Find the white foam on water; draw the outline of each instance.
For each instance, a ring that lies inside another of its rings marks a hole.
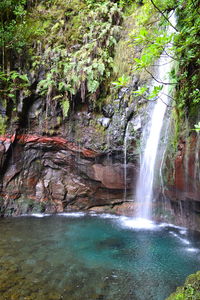
[[[35,213],[30,215],[37,218],[42,218],[48,216],[50,216],[50,214],[49,214]]]
[[[157,226],[162,227],[166,227],[170,225],[167,223],[162,223]]]
[[[189,245],[190,243],[190,241],[186,239],[179,237],[179,238],[184,244]]]
[[[52,215],[50,214],[46,214],[38,213],[34,213],[32,214],[23,214],[18,217],[22,217],[20,216],[25,217],[31,217],[42,218],[47,217]]]
[[[152,221],[148,219],[138,218],[136,218],[120,217],[119,220],[121,226],[133,229],[137,229],[154,230],[159,229],[159,227]]]
[[[89,215],[92,216],[97,217],[99,214],[95,212],[91,212],[93,211],[89,212]]]
[[[179,226],[169,223],[162,223],[157,226],[162,227],[168,227],[182,230],[180,231],[181,234],[184,234],[182,232],[181,231],[183,231],[185,232],[184,235],[187,231],[188,230],[184,227]]]
[[[106,213],[102,213],[102,214],[97,215],[101,218],[106,219],[118,219],[121,217],[116,215]]]
[[[181,230],[180,229],[180,234],[185,235],[187,234],[187,230],[185,229]]]
[[[86,213],[82,212],[71,212],[67,213],[66,212],[62,213],[59,213],[55,215],[66,217],[80,217],[85,216]]]
[[[179,236],[177,233],[170,231],[169,233],[173,235],[173,236],[177,238],[183,243],[187,245],[191,244],[190,243],[190,241]]]
[[[187,248],[186,250],[190,252],[199,252],[199,249],[195,248]]]
[[[169,233],[176,237],[177,237],[179,236],[175,233],[171,231],[169,231]]]

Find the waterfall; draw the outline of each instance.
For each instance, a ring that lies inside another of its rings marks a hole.
[[[124,201],[126,201],[127,193],[127,144],[129,137],[129,130],[128,132],[129,122],[128,124],[125,131],[124,142],[124,148],[123,146],[124,150]]]
[[[136,217],[144,219],[151,219],[152,204],[153,198],[153,192],[155,176],[156,172],[160,167],[159,161],[162,160],[162,153],[158,152],[159,144],[161,136],[165,114],[168,106],[170,102],[169,91],[169,84],[163,84],[163,88],[159,94],[157,100],[153,104],[152,110],[151,108],[152,104],[149,105],[151,110],[150,115],[151,113],[150,119],[143,131],[142,138],[142,145],[144,145],[144,149],[141,158],[141,164],[139,176],[136,189],[136,202],[138,207]],[[172,68],[173,60],[167,54],[167,49],[169,49],[169,45],[167,45],[157,63],[158,65],[157,69],[153,77],[160,82],[167,83],[169,82],[169,73]],[[170,18],[170,22],[175,25],[175,15],[173,14]],[[170,34],[174,32],[174,29],[169,25],[168,33]],[[153,87],[158,85],[157,81],[153,80],[152,85]]]

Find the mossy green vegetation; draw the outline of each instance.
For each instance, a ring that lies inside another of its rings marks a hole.
[[[30,81],[36,85],[36,92],[46,99],[47,116],[50,105],[52,100],[58,102],[63,112],[63,119],[67,116],[74,99],[78,95],[79,101],[90,103],[93,108],[98,107],[97,100],[103,92],[105,94],[108,87],[107,82],[111,76],[113,68],[113,63],[114,49],[120,35],[119,35],[123,18],[121,3],[114,3],[111,1],[92,1],[82,0],[66,1],[62,0],[48,1],[12,1],[4,0],[2,4],[4,9],[8,9],[10,13],[1,15],[1,32],[2,42],[0,46],[0,55],[2,62],[0,72],[1,87],[0,94],[1,98],[4,102],[5,108],[9,105],[17,109],[17,98],[19,98],[19,90],[25,99],[29,94]],[[17,62],[9,59],[9,52],[16,57]]]
[[[58,94],[63,96],[63,99],[70,99],[79,92],[83,103],[88,98],[91,100],[96,100],[99,88],[105,79],[110,77],[113,60],[113,48],[116,43],[119,32],[120,14],[120,9],[114,4],[107,2],[96,6],[91,11],[87,8],[79,12],[77,16],[73,16],[71,26],[73,28],[63,28],[65,22],[63,18],[51,28],[54,41],[46,43],[46,48],[40,58],[46,66],[50,65],[51,67],[47,69],[44,79],[39,82],[38,87],[39,92],[48,96],[54,97]],[[62,39],[66,34],[70,34],[73,41],[73,46],[68,44],[70,39],[66,38],[66,42]],[[79,29],[75,30],[76,34],[73,38],[73,29],[78,25]]]
[[[0,204],[2,200],[2,204],[0,207],[0,216],[11,216],[17,214],[26,214],[27,212],[32,213],[43,212],[45,209],[45,204],[42,202],[37,202],[31,199],[25,197],[21,197],[19,198],[14,200],[10,199],[7,202],[5,206],[4,201],[4,200],[0,198]]]
[[[187,277],[185,284],[181,287],[178,287],[176,291],[176,292],[169,296],[166,300],[199,300],[200,298],[200,271],[199,271],[195,274],[193,274]]]
[[[25,41],[21,35],[20,25],[22,28],[26,14],[25,3],[26,5],[26,0],[2,0],[0,4],[0,37],[1,67],[3,70],[9,67],[9,62],[11,59],[11,49],[13,52],[14,48],[17,51],[25,45]]]
[[[199,84],[200,80],[200,69],[199,48],[200,44],[199,31],[199,0],[192,1],[192,0],[187,1],[179,0],[178,2],[174,1],[146,0],[138,11],[136,17],[137,21],[137,25],[132,35],[134,45],[139,46],[142,48],[140,55],[134,59],[135,61],[135,70],[145,70],[150,74],[152,65],[162,52],[166,44],[173,43],[170,50],[168,47],[168,54],[174,62],[174,68],[171,73],[171,78],[170,83],[174,88],[174,92],[173,96],[174,100],[173,104],[176,118],[176,128],[177,133],[181,124],[187,118],[194,118],[198,113],[198,105],[200,101],[200,88]],[[177,18],[177,24],[175,27],[169,20],[170,14],[175,11]],[[166,26],[170,26],[174,27],[174,33],[169,35],[166,32]]]
[[[6,131],[6,118],[3,118],[0,114],[0,135],[4,135]]]
[[[138,55],[134,58],[135,64],[135,69],[140,71],[149,67],[152,67],[152,65],[160,56],[163,51],[165,45],[172,39],[172,35],[166,32],[166,28],[169,24],[162,17],[162,16],[158,10],[152,3],[150,0],[145,0],[147,1],[143,1],[143,5],[137,9],[135,13],[136,23],[135,29],[132,31],[131,36],[133,45],[137,46],[139,50]],[[169,3],[166,3],[166,6],[164,8],[164,3],[160,1],[159,6],[161,10],[161,6],[165,10],[173,10],[173,3],[169,8]]]
[[[1,62],[0,75],[1,86],[0,91],[1,102],[5,109],[11,111],[18,110],[19,98],[28,101],[33,90],[46,100],[46,117],[51,103],[56,101],[60,107],[64,120],[69,114],[72,106],[85,102],[89,104],[90,108],[98,111],[110,92],[116,93],[116,89],[110,89],[114,81],[119,88],[129,83],[127,79],[133,71],[140,73],[143,82],[151,74],[152,65],[162,52],[166,44],[173,41],[173,46],[168,50],[176,64],[171,76],[175,93],[173,96],[177,136],[181,124],[185,117],[196,117],[200,100],[199,89],[199,17],[199,0],[177,1],[146,0],[142,1],[80,0],[68,1],[60,0],[41,1],[21,0],[2,0],[0,6],[0,58]],[[177,23],[174,34],[166,34],[166,27],[170,26],[169,17],[173,10],[176,10],[177,18]],[[127,28],[122,31],[123,16],[127,17],[124,23]],[[155,98],[161,86],[160,85],[150,98]],[[139,96],[142,90],[147,94],[148,90],[140,87]],[[10,112],[9,118],[13,117]],[[146,70],[148,75],[144,76]]]
[[[177,90],[176,100],[176,104],[178,108],[185,108],[185,112],[187,116],[191,116],[197,113],[198,109],[198,105],[200,101],[200,58],[199,54],[200,40],[199,36],[200,20],[199,15],[200,11],[199,6],[199,0],[182,1],[177,9],[178,21],[177,26],[179,30],[179,34],[175,35],[175,50],[176,60],[178,60],[179,68],[178,72],[176,75],[178,81]]]

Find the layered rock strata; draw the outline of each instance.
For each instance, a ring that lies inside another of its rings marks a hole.
[[[119,162],[118,156],[110,158],[109,155],[81,147],[60,137],[51,137],[27,134],[25,135],[1,136],[0,141],[1,193],[1,215],[16,215],[33,212],[62,212],[65,210],[78,210],[95,209],[101,212],[101,208],[109,210],[116,206],[116,208],[124,202],[126,211],[127,205],[124,195],[125,183],[128,194],[130,193],[132,186],[132,180],[136,175],[134,164],[128,164],[126,168],[126,182],[124,179],[124,164]]]

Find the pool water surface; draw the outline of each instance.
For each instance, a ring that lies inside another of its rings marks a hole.
[[[45,215],[26,216],[15,218],[0,219],[0,300],[41,299],[98,300],[163,300],[180,285],[184,282],[186,276],[200,269],[200,237],[198,233],[190,232],[185,229],[164,224],[159,224],[143,228],[136,226],[132,219],[104,214],[100,215],[92,214],[75,213],[51,216]]]

